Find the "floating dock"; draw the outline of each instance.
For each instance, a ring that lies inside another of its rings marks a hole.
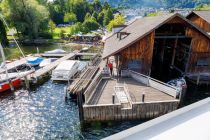
[[[151,119],[167,113],[177,109],[180,101],[179,97],[178,97],[181,91],[178,89],[169,85],[144,75],[140,74],[134,72],[135,76],[123,77],[113,77],[109,78],[105,77],[100,73],[97,74],[90,84],[87,89],[84,93],[84,97],[79,97],[80,99],[84,98],[83,104],[79,106],[80,112],[80,119],[86,122],[97,121],[104,121],[113,120],[117,121],[142,119],[141,120],[147,119]]]
[[[52,54],[46,53],[42,53],[40,54],[36,54],[37,56],[46,57],[57,57],[55,58],[63,57],[67,55],[66,53],[62,54]],[[78,56],[94,56],[98,54],[96,53],[75,53],[77,57]]]

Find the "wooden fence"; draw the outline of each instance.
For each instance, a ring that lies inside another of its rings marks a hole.
[[[175,87],[168,84],[155,79],[145,75],[129,70],[130,76],[136,80],[142,83],[143,83],[148,86],[152,87],[169,95],[174,97],[175,99],[181,92],[181,90],[180,89]]]
[[[179,101],[177,100],[171,100],[173,101],[161,102],[157,102],[133,103],[132,108],[133,109],[122,109],[120,104],[111,104],[101,105],[103,104],[97,105],[83,105],[84,116],[83,117],[84,121],[88,122],[93,121],[102,121],[115,120],[119,121],[126,120],[138,120],[138,119],[142,120],[147,119],[151,119],[162,115],[175,110],[178,108]]]

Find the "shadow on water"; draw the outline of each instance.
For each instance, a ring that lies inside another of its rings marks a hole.
[[[50,80],[46,80],[41,84],[37,86],[32,87],[30,91],[28,92],[22,89],[18,90],[13,93],[5,93],[0,95],[0,139],[63,139],[75,139],[73,140],[82,139],[100,139],[121,131],[136,125],[142,123],[142,121],[123,121],[121,122],[111,121],[104,123],[95,122],[87,124],[80,123],[79,118],[78,108],[76,102],[71,100],[65,101],[65,94],[64,89],[67,85],[67,83],[61,83],[53,82]],[[204,86],[200,87],[196,87],[193,85],[189,85],[188,91],[185,100],[185,105],[190,104],[199,100],[209,97],[210,93],[210,87]]]

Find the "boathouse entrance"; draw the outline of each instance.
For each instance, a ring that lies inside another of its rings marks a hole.
[[[151,77],[152,77],[165,82],[171,79],[176,78],[183,75],[185,73],[189,57],[191,42],[191,38],[185,35],[186,25],[182,23],[167,23],[155,30],[155,35],[153,53],[152,63],[151,72]]]

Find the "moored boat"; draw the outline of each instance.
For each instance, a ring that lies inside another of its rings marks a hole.
[[[56,49],[51,51],[47,51],[44,53],[49,54],[63,54],[67,52],[61,49]]]
[[[49,59],[44,59],[39,65],[39,67],[44,67],[50,64],[56,60],[58,59],[54,58],[47,58]]]
[[[31,57],[27,59],[27,64],[31,66],[36,66],[40,64],[44,59],[45,58],[39,57]]]
[[[78,71],[79,65],[79,61],[71,60],[67,60],[62,62],[52,71],[52,75],[51,79],[53,80],[60,81],[69,81],[79,70]]]
[[[0,92],[3,92],[12,89],[10,88],[15,88],[20,86],[22,81],[20,78],[16,78],[14,79],[10,79],[10,81],[7,81],[0,83]]]

